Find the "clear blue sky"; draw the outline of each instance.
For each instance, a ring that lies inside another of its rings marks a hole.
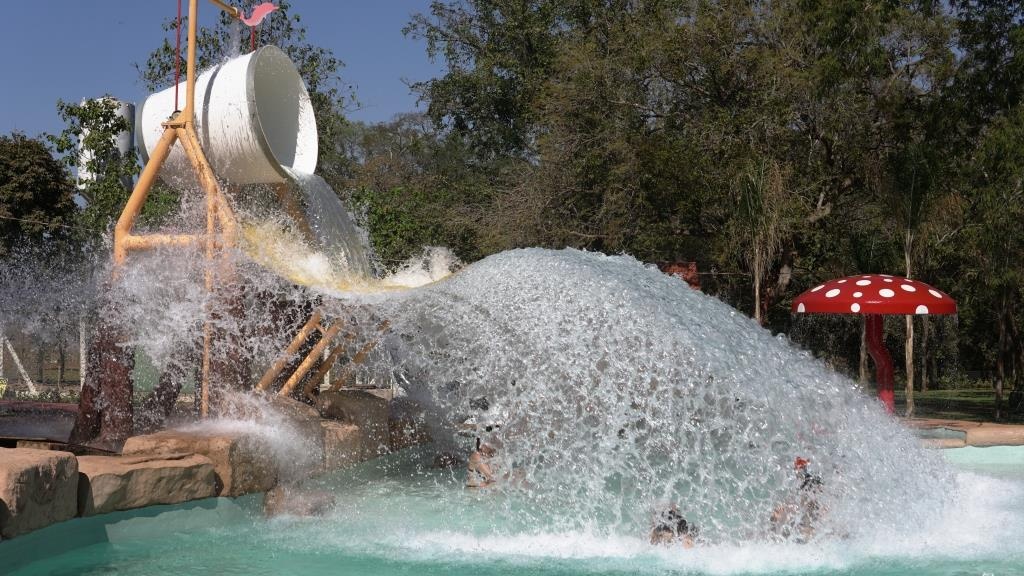
[[[107,94],[137,103],[146,97],[133,64],[142,62],[163,39],[162,20],[176,14],[177,0],[4,0],[1,6],[4,26],[0,36],[0,53],[4,54],[0,80],[0,135],[17,129],[33,137],[42,132],[57,133],[64,127],[56,113],[56,100],[78,101]],[[346,65],[342,72],[343,81],[353,85],[361,107],[348,117],[373,123],[416,108],[416,100],[404,81],[414,82],[437,76],[443,70],[443,62],[430,62],[423,42],[404,37],[400,31],[413,13],[429,11],[429,0],[292,0],[293,11],[301,16],[311,43],[331,49]],[[200,0],[200,26],[212,26],[218,10],[206,0]]]

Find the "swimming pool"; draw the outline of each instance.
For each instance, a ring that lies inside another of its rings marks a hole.
[[[916,574],[922,575],[1017,574],[1024,572],[1024,546],[1019,537],[1024,521],[1024,447],[958,448],[942,452],[955,468],[956,504],[934,525],[917,527],[903,534],[880,532],[854,540],[826,539],[802,545],[749,542],[707,545],[690,550],[651,547],[643,534],[610,533],[600,528],[561,532],[517,524],[510,495],[463,490],[461,470],[432,469],[430,450],[406,451],[321,479],[314,484],[334,491],[339,502],[333,513],[323,518],[262,518],[260,495],[232,499],[221,498],[73,520],[0,544],[0,573],[20,575],[107,574],[333,574],[637,574],[831,574],[860,575]]]

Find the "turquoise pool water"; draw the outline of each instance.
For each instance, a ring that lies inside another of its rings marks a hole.
[[[430,468],[430,451],[406,451],[318,481],[316,487],[334,490],[339,505],[327,518],[262,518],[260,496],[210,500],[179,506],[163,506],[72,521],[0,544],[0,573],[20,576],[117,574],[132,575],[202,574],[244,575],[433,574],[471,575],[494,574],[692,574],[995,575],[1024,573],[1024,544],[1019,536],[1024,522],[1024,448],[951,449],[943,453],[956,468],[957,504],[934,525],[909,527],[901,533],[883,531],[855,540],[825,539],[807,544],[771,544],[753,536],[746,542],[705,545],[691,550],[651,547],[641,534],[614,533],[600,528],[562,533],[516,524],[516,500],[505,494],[468,492],[462,488],[461,472]]]

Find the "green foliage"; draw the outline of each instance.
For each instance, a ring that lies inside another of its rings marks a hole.
[[[64,166],[55,159],[44,142],[18,133],[0,137],[0,258],[6,258],[14,246],[25,243],[69,241],[78,211],[73,199],[74,187]]]
[[[58,135],[49,137],[51,143],[62,156],[64,164],[70,169],[85,169],[89,177],[79,174],[78,193],[85,203],[77,218],[81,241],[99,241],[103,233],[112,228],[131,192],[133,179],[139,170],[136,153],[120,154],[116,141],[121,134],[130,130],[129,121],[118,114],[118,102],[110,97],[83,101],[80,105],[58,100],[58,113],[68,126]],[[167,213],[170,207],[169,192],[153,193],[154,201],[147,204],[142,218],[157,219]]]
[[[391,122],[372,126],[353,124],[347,136],[348,148],[359,151],[360,160],[346,186],[351,192],[352,205],[363,215],[363,223],[369,230],[376,254],[387,266],[393,266],[421,253],[423,246],[442,245],[454,250],[461,258],[472,260],[481,257],[471,228],[465,225],[467,201],[485,185],[474,180],[462,161],[467,154],[459,139],[441,137],[421,115],[404,115]]]
[[[648,261],[697,260],[706,288],[744,309],[763,312],[773,330],[792,330],[788,304],[794,295],[831,277],[859,272],[909,272],[960,297],[962,322],[972,335],[964,338],[962,365],[992,370],[1000,356],[1006,372],[1024,376],[1019,238],[1020,170],[1016,111],[1024,91],[1024,10],[1018,2],[905,0],[879,2],[784,0],[713,0],[641,2],[466,0],[432,3],[429,15],[416,15],[405,32],[427,40],[429,54],[446,59],[448,70],[443,76],[416,85],[436,131],[423,133],[422,154],[462,153],[463,171],[440,170],[422,158],[423,173],[391,184],[387,212],[425,223],[435,213],[445,217],[427,228],[434,231],[452,221],[470,232],[463,253],[484,255],[514,246],[568,246],[631,254]],[[438,237],[406,221],[371,220],[373,239],[395,246]],[[999,315],[1003,337],[984,330]]]

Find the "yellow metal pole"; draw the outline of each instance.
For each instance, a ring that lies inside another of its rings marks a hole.
[[[235,7],[229,5],[225,3],[220,0],[210,0],[210,2],[220,9],[228,13],[231,17],[240,19],[244,16],[241,10]]]
[[[206,264],[204,275],[204,283],[208,301],[208,307],[213,305],[213,292],[214,276],[213,263],[216,247],[216,211],[217,207],[216,196],[207,191],[206,200],[207,232],[205,252]],[[209,413],[210,381],[210,357],[212,341],[212,326],[211,321],[212,309],[208,309],[206,313],[206,319],[204,326],[203,383],[200,410],[201,417],[207,417]]]
[[[168,156],[171,148],[177,137],[176,132],[173,128],[166,128],[160,139],[154,148],[149,161],[144,168],[115,226],[114,233],[114,263],[118,266],[124,263],[130,246],[126,241],[139,214],[158,173],[161,166]]]
[[[165,234],[151,234],[143,236],[131,235],[123,237],[124,250],[139,250],[150,249],[162,246],[166,246],[187,247],[195,245],[204,237],[200,235],[190,234],[171,235]]]
[[[322,353],[338,333],[341,329],[341,323],[337,322],[325,332],[321,339],[312,349],[293,374],[287,380],[279,392],[279,396],[288,396],[318,360]]]
[[[188,32],[187,41],[186,96],[186,104],[180,116],[184,123],[191,124],[194,119],[194,103],[196,76],[196,45],[198,18],[198,0],[189,0]]]
[[[298,332],[284,352],[274,363],[257,384],[256,389],[264,391],[268,389],[276,378],[309,337],[312,332],[317,329],[322,318],[321,312],[317,309],[311,316],[304,326]]]

